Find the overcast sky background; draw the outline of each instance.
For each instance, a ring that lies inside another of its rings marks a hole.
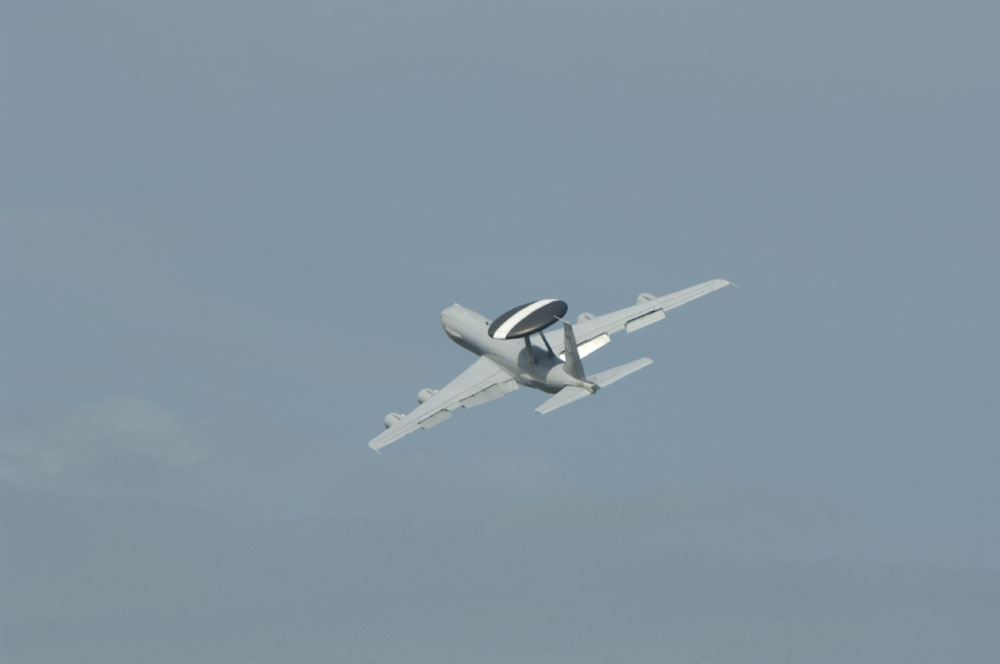
[[[490,3],[5,1],[0,6],[0,658],[7,662],[880,662],[996,662],[1000,652],[1000,527],[997,256],[1000,245],[1000,4],[969,1]],[[592,398],[542,418],[531,411],[546,395],[525,389],[373,454],[366,446],[388,411],[409,411],[421,386],[441,387],[474,359],[440,330],[439,310],[456,301],[490,316],[540,296],[566,299],[572,316],[628,306],[643,290],[663,294],[718,276],[739,284],[669,313],[667,321],[614,342],[584,362],[594,372],[648,354],[654,365]]]

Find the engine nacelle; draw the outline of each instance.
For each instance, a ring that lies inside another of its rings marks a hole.
[[[418,392],[417,395],[418,402],[422,404],[429,399],[439,391],[430,387],[425,387]]]
[[[577,318],[577,323],[593,319],[597,316],[589,312],[582,312]]]
[[[657,296],[649,293],[641,293],[637,298],[637,304],[641,304],[657,299]]]
[[[388,413],[384,419],[384,424],[386,429],[388,429],[403,419],[403,415],[396,413]]]

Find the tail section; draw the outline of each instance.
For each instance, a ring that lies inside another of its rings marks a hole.
[[[572,326],[568,323],[564,321],[564,344],[565,362],[564,369],[568,375],[582,381],[587,381],[583,368]]]
[[[610,369],[582,379],[600,388],[607,386],[651,364],[653,360],[644,357],[626,364]],[[534,410],[542,415],[594,393],[584,387],[574,386],[566,386]],[[573,344],[569,340],[573,339],[571,330],[567,330],[566,355],[567,372],[569,372],[570,358],[576,355],[575,339]],[[579,357],[576,361],[579,365]]]

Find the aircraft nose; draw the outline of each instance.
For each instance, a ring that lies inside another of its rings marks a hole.
[[[462,315],[463,309],[460,305],[456,304],[444,309],[441,313],[441,324],[447,335],[453,339],[459,339],[463,337],[459,331],[462,326]]]
[[[448,321],[456,316],[462,311],[462,307],[456,303],[442,310],[441,315],[441,319],[442,325],[446,325]]]

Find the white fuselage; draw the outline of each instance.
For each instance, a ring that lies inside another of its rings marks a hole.
[[[563,360],[546,349],[525,343],[524,339],[499,340],[489,337],[488,330],[490,321],[480,314],[456,304],[443,310],[441,314],[442,325],[447,335],[459,345],[478,355],[487,357],[499,365],[521,384],[548,392],[554,393],[567,386],[589,387],[589,384],[575,378],[566,373]]]

